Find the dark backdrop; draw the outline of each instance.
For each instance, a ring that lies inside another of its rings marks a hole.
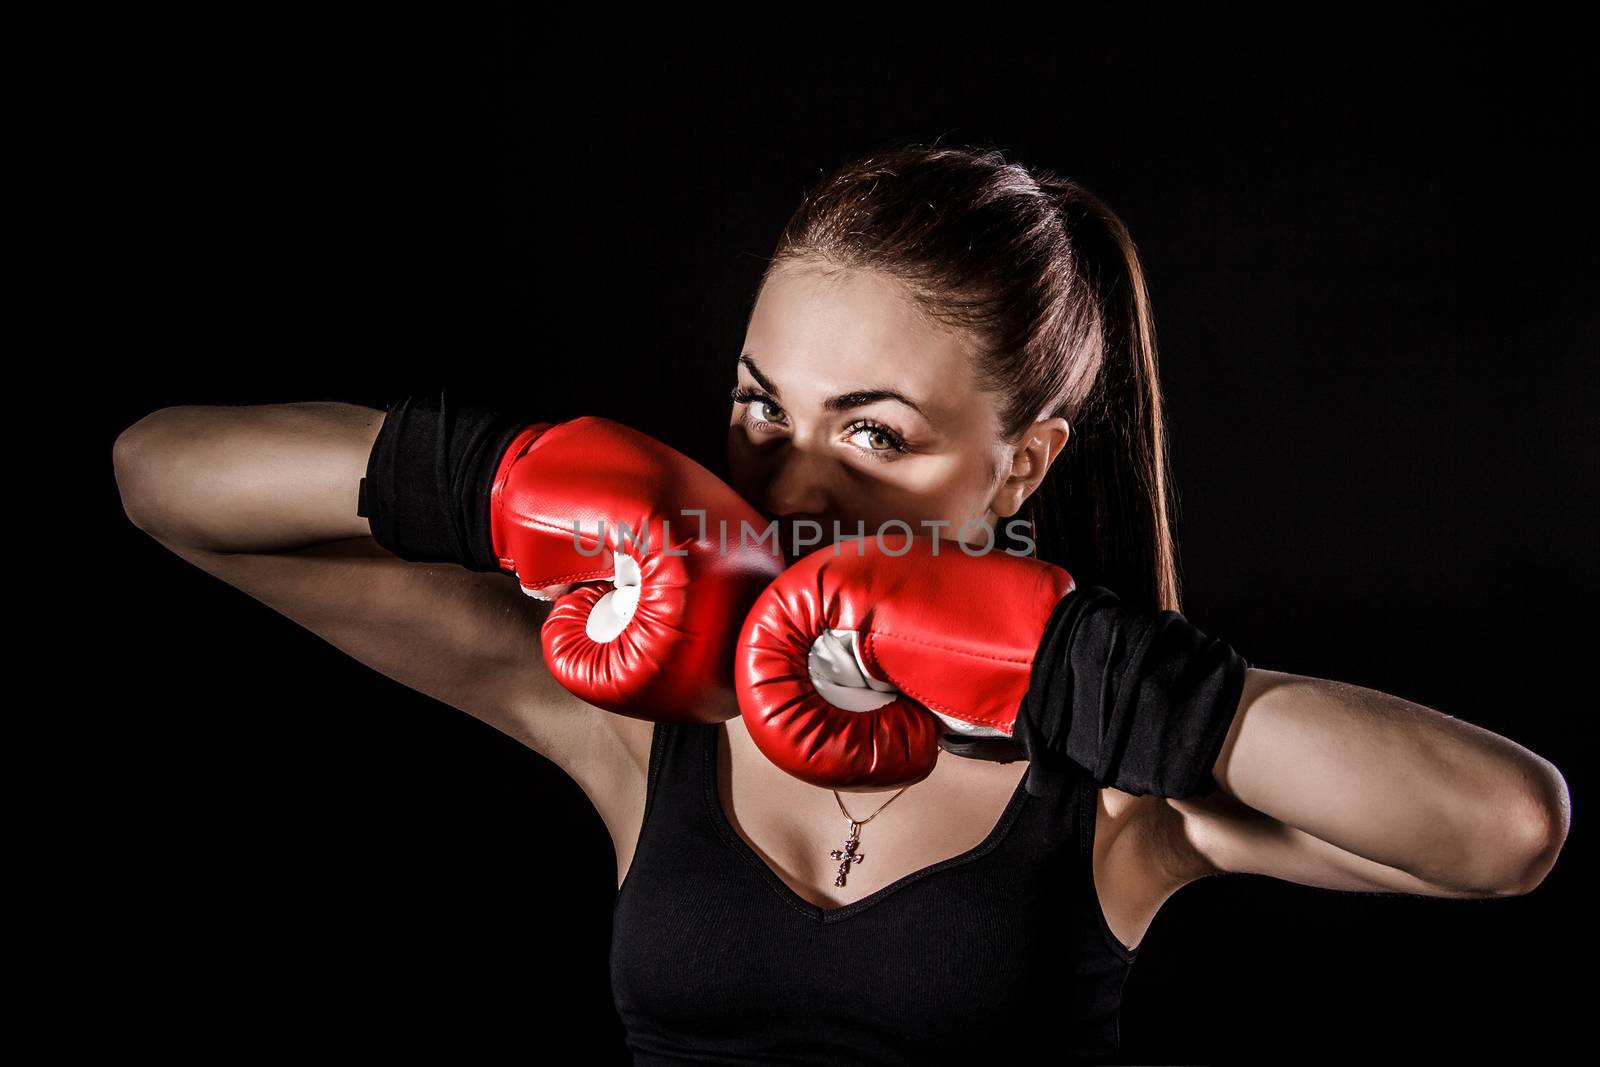
[[[1374,686],[1496,730],[1557,762],[1571,785],[1577,821],[1560,864],[1531,896],[1485,902],[1343,894],[1241,875],[1189,885],[1158,914],[1126,992],[1126,1058],[1146,1062],[1552,1051],[1578,1032],[1578,990],[1562,975],[1578,947],[1596,567],[1595,221],[1587,156],[1594,86],[1572,28],[1526,16],[1453,15],[1444,23],[1265,27],[1236,16],[1069,18],[932,32],[852,23],[815,35],[553,25],[500,11],[467,17],[448,7],[425,11],[124,14],[97,25],[56,136],[84,165],[62,169],[84,302],[63,325],[109,359],[68,388],[92,402],[85,506],[100,529],[89,597],[115,597],[115,645],[68,680],[92,697],[69,722],[83,758],[74,790],[94,811],[61,840],[80,875],[60,879],[62,975],[89,976],[108,1026],[143,1039],[291,1050],[515,1043],[537,1057],[555,1037],[623,1061],[607,973],[615,858],[598,815],[554,765],[476,720],[396,685],[154,544],[121,516],[109,456],[117,432],[161,405],[335,399],[374,404],[440,381],[499,389],[556,417],[606,413],[718,464],[735,358],[761,258],[805,185],[835,163],[892,139],[983,141],[1085,181],[1127,220],[1149,271],[1170,413],[1186,615],[1263,666]]]

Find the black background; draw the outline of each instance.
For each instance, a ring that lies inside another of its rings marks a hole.
[[[1123,1045],[1128,1062],[1548,1053],[1579,1033],[1580,916],[1596,539],[1593,85],[1574,27],[1538,15],[1444,14],[1404,25],[1339,11],[1295,28],[1223,13],[946,23],[943,30],[804,17],[773,31],[661,29],[619,18],[557,27],[528,12],[216,10],[108,15],[88,31],[53,137],[62,234],[52,254],[80,294],[59,329],[104,369],[64,387],[92,407],[84,442],[93,581],[74,610],[114,595],[111,649],[74,668],[68,801],[93,811],[61,835],[48,979],[95,1001],[96,1025],[139,1041],[267,1049],[513,1046],[537,1058],[558,1038],[603,1059],[625,1060],[606,969],[615,860],[599,816],[553,764],[482,723],[393,683],[161,548],[123,518],[109,458],[118,431],[166,404],[335,399],[374,404],[446,379],[537,400],[553,418],[605,413],[718,465],[737,348],[761,259],[804,187],[827,168],[894,138],[995,143],[1016,159],[1073,175],[1108,200],[1132,229],[1150,279],[1169,410],[1186,615],[1261,666],[1370,685],[1488,727],[1553,760],[1568,777],[1577,818],[1561,861],[1532,895],[1487,902],[1345,894],[1241,875],[1186,886],[1158,914],[1127,988]],[[996,1019],[997,1056],[1018,1050]]]

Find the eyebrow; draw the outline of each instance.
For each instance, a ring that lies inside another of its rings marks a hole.
[[[937,427],[937,422],[925,408],[897,390],[884,388],[853,391],[828,398],[824,403],[825,411],[840,412],[885,400],[897,401],[917,412],[931,425]],[[745,366],[758,383],[776,399],[782,399],[780,390],[759,370],[749,353],[739,356],[739,363]]]

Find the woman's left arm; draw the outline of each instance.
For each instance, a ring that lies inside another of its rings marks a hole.
[[[1564,843],[1570,819],[1570,799],[1564,777],[1548,760],[1488,730],[1392,695],[1342,682],[1249,668],[1236,714],[1212,772],[1219,789],[1208,796],[1166,800],[1182,817],[1184,837],[1208,872],[1257,873],[1335,889],[1390,891],[1453,897],[1505,896],[1526,893],[1543,881]]]

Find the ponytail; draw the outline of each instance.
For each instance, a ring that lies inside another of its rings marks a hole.
[[[1175,543],[1169,517],[1169,473],[1164,412],[1158,377],[1153,317],[1142,267],[1127,227],[1098,197],[1074,182],[1056,182],[1060,219],[1074,250],[1074,284],[1087,286],[1099,311],[1101,365],[1095,383],[1071,424],[1068,444],[1028,503],[1025,514],[1032,522],[1038,557],[1069,569],[1079,586],[1102,585],[1118,593],[1123,602],[1147,610],[1180,610]]]

